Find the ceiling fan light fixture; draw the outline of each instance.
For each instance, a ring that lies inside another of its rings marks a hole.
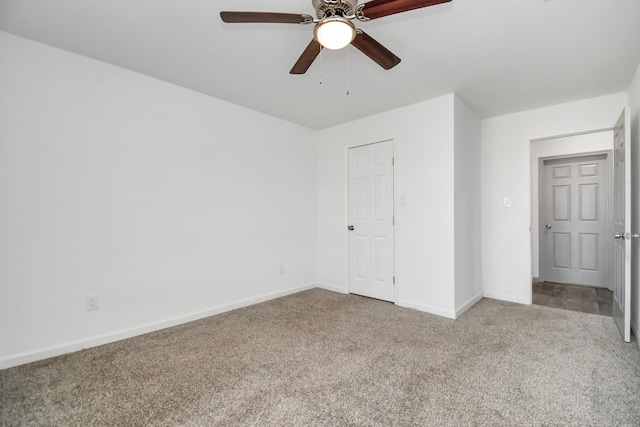
[[[324,19],[324,20],[317,24],[314,31],[316,40],[324,47],[328,49],[336,50],[344,48],[352,42],[356,35],[356,30],[354,25],[348,20],[339,16],[333,16]]]

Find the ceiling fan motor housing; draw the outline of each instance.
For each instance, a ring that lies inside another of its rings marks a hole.
[[[322,19],[326,17],[335,15],[344,16],[353,16],[358,2],[358,0],[312,0],[313,7],[315,8],[318,19]]]

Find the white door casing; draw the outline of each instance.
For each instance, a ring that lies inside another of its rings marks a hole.
[[[601,154],[568,158],[550,159],[543,162],[540,205],[540,280],[603,287],[609,287],[609,221],[608,194],[609,172],[607,154]]]
[[[394,237],[394,205],[393,140],[348,149],[349,171],[348,193],[349,273],[349,289],[352,293],[393,302],[395,298],[394,281],[395,270]]]
[[[630,341],[631,329],[630,325],[631,317],[631,221],[631,175],[630,132],[628,125],[630,121],[628,109],[624,109],[614,129],[614,234],[613,295],[613,304],[614,320],[626,342]]]

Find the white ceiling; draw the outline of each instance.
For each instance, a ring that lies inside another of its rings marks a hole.
[[[0,0],[0,30],[101,60],[316,129],[325,127],[454,92],[483,118],[627,90],[640,59],[640,0],[462,0],[356,24],[403,60],[395,69],[385,71],[354,48],[337,51],[324,50],[305,75],[291,76],[289,71],[312,37],[313,25],[271,24],[224,24],[219,17],[220,10],[267,11],[314,14],[310,0],[11,0]]]

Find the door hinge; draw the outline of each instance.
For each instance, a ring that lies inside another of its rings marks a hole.
[[[392,219],[392,225],[395,225],[395,216],[393,216]]]
[[[393,276],[393,285],[395,285],[395,276]]]
[[[395,165],[395,157],[392,157],[391,161],[392,159],[392,166]]]

